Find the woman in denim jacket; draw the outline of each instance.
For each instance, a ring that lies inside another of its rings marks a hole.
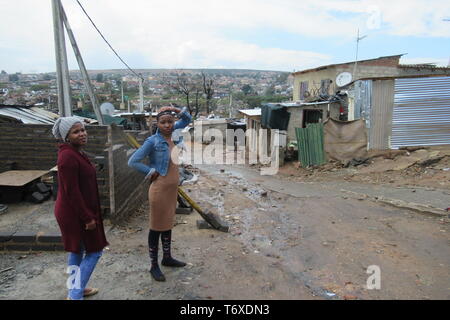
[[[148,138],[144,143],[131,157],[128,162],[129,166],[143,173],[151,183],[149,190],[150,216],[150,223],[148,239],[151,268],[150,273],[156,281],[165,281],[165,277],[159,268],[158,259],[158,246],[160,234],[163,250],[163,254],[162,265],[172,267],[182,267],[186,265],[185,263],[172,258],[170,249],[171,245],[171,233],[174,223],[177,198],[177,190],[179,182],[179,176],[178,165],[172,159],[172,149],[176,146],[172,139],[172,134],[174,130],[186,127],[191,121],[191,117],[184,107],[183,110],[173,107],[162,107],[157,116],[157,124],[158,128],[155,134]],[[148,157],[149,161],[149,166],[140,162]],[[175,114],[179,115],[180,120],[175,122]]]

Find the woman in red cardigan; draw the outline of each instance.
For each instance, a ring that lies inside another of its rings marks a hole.
[[[56,122],[53,128],[53,133],[56,138],[64,142],[59,146],[57,165],[58,169],[58,192],[55,207],[55,216],[60,228],[65,249],[69,254],[68,262],[70,277],[67,283],[69,291],[68,300],[79,300],[97,293],[99,289],[86,287],[90,277],[102,253],[103,248],[108,245],[104,232],[95,167],[81,149],[87,142],[87,133],[83,123],[77,117],[61,117]]]

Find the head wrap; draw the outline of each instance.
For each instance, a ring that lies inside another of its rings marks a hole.
[[[176,116],[176,112],[173,111],[173,107],[169,106],[165,106],[160,109],[158,114],[157,114],[156,118],[158,121],[160,117],[166,115]]]
[[[69,132],[73,125],[77,123],[81,123],[84,128],[84,126],[83,121],[76,117],[61,117],[56,120],[56,121],[53,127],[52,132],[54,136],[58,139],[65,140]]]
[[[157,115],[156,117],[157,119],[158,121],[160,117],[164,115],[168,115],[175,116],[176,114],[176,113],[170,110],[162,110],[164,111],[160,111]]]

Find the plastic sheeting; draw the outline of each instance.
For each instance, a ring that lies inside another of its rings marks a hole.
[[[283,130],[287,130],[291,114],[288,112],[286,107],[277,105],[271,105],[267,104],[262,106],[261,111],[261,124],[263,128],[276,129]]]

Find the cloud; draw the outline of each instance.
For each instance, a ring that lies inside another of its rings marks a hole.
[[[192,1],[132,0],[125,2],[117,0],[98,0],[94,1],[80,0],[99,28],[128,63],[136,68],[188,68],[222,66],[229,68],[267,69],[288,71],[303,69],[334,62],[332,52],[327,52],[326,41],[354,42],[356,28],[389,35],[408,36],[450,37],[450,23],[441,20],[450,16],[450,2],[442,0],[427,1],[423,0],[383,0],[379,1],[367,0],[356,1],[314,0],[200,0]],[[47,71],[55,70],[51,1],[19,0],[14,1],[0,0],[2,15],[0,22],[0,68],[12,72],[19,69]],[[123,67],[92,27],[74,0],[61,0],[66,11],[88,68],[119,68]],[[257,33],[266,30],[282,35],[287,33],[315,39],[325,44],[320,53],[303,50],[293,50],[290,44],[279,46],[235,39],[229,36],[228,30],[239,30]],[[70,68],[77,68],[72,53]]]

